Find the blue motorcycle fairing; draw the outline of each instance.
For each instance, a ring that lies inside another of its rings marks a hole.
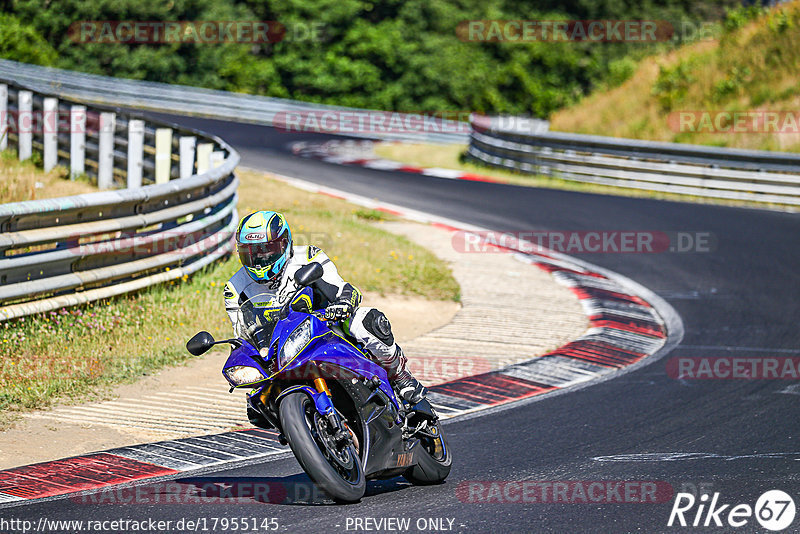
[[[279,348],[282,347],[287,338],[305,318],[311,314],[293,311],[290,307],[289,315],[285,318],[277,322],[272,332],[270,342],[270,351],[277,339]],[[297,301],[304,297],[313,302],[313,293],[311,289],[306,287],[292,300]],[[270,357],[277,356],[270,353]],[[326,326],[324,329],[328,330]]]
[[[289,394],[300,391],[306,394],[314,401],[316,409],[321,415],[326,416],[334,410],[332,402],[330,398],[324,391],[318,392],[313,388],[304,385],[302,386],[292,386],[281,392],[276,399],[276,404],[279,404],[281,399]]]
[[[388,380],[387,373],[381,366],[367,358],[360,350],[348,341],[331,331],[327,324],[312,314],[290,310],[288,316],[278,322],[272,332],[268,353],[265,360],[269,361],[274,357],[279,365],[279,354],[289,336],[306,320],[310,320],[311,330],[310,342],[287,364],[278,371],[276,379],[282,374],[304,366],[313,361],[330,363],[347,368],[367,380],[377,375],[380,380],[379,387],[399,411],[400,405]],[[242,345],[234,349],[223,367],[223,376],[226,369],[239,365],[257,367],[267,379],[273,378],[260,362],[261,357],[259,351],[246,340],[242,340]],[[268,385],[267,381],[251,384],[262,389]]]
[[[228,383],[235,387],[251,387],[251,385],[244,386],[237,386],[230,382],[225,371],[231,367],[242,366],[254,367],[260,370],[262,374],[267,379],[269,375],[260,362],[260,353],[255,347],[245,340],[241,339],[242,343],[241,346],[234,348],[223,366],[222,373]],[[258,381],[252,385],[260,384],[264,381]]]
[[[370,360],[356,347],[330,330],[325,323],[312,315],[294,311],[289,317],[294,325],[298,325],[307,317],[311,317],[311,341],[294,360],[289,363],[281,372],[289,372],[305,365],[310,361],[331,363],[348,369],[364,378],[369,379],[376,375],[380,380],[380,388],[392,402],[396,409],[400,408],[393,389],[389,383],[386,371],[378,364]],[[279,346],[283,343],[290,333],[281,332]],[[277,328],[274,335],[278,335]],[[292,316],[301,316],[296,318]]]
[[[270,374],[261,363],[261,356],[259,350],[248,341],[239,337],[242,345],[233,349],[222,369],[223,375],[230,384],[224,370],[238,365],[251,366],[255,367],[260,370],[265,377],[270,378]],[[273,354],[273,348],[276,348],[275,340],[279,340],[276,352],[282,347],[287,338],[302,321],[304,314],[300,314],[294,313],[294,317],[290,317],[278,322],[272,332],[269,342],[269,351],[264,361],[268,362],[273,358],[277,359],[278,353]]]

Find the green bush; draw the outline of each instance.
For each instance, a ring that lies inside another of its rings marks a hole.
[[[730,96],[739,93],[745,83],[752,73],[748,67],[741,68],[733,67],[727,77],[715,83],[712,96],[712,100],[717,103],[721,102]]]
[[[767,12],[767,10],[759,5],[750,5],[748,6],[739,6],[728,11],[723,22],[723,28],[728,33],[735,31],[744,26],[749,22],[758,18]]]
[[[783,33],[794,26],[794,22],[784,10],[778,10],[769,15],[768,26],[773,33]]]
[[[57,56],[55,49],[43,38],[34,27],[22,23],[17,17],[4,13],[0,13],[0,57],[17,61],[47,66],[51,66],[55,63]]]
[[[653,87],[652,92],[653,96],[656,96],[663,111],[671,111],[676,105],[681,103],[685,98],[691,85],[697,80],[692,73],[693,65],[691,61],[682,61],[671,67],[661,67]]]
[[[607,83],[609,88],[617,87],[629,79],[634,73],[637,67],[637,63],[630,57],[624,57],[616,60],[613,60],[609,63]]]

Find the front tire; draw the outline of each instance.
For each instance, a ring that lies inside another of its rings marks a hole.
[[[441,484],[446,479],[450,472],[452,464],[452,455],[438,424],[431,427],[439,438],[422,437],[417,445],[420,449],[417,453],[417,464],[407,470],[402,476],[414,485],[426,485]]]
[[[312,400],[304,393],[296,392],[288,395],[280,402],[279,415],[284,434],[296,458],[311,480],[337,501],[348,502],[358,502],[365,493],[366,483],[360,458],[352,444],[339,451],[339,460],[333,457],[325,443],[329,436],[320,435],[317,411]],[[349,456],[350,462],[346,461]]]

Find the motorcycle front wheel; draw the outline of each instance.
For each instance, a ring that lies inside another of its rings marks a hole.
[[[296,392],[288,395],[280,402],[279,413],[282,429],[291,449],[301,466],[312,480],[332,498],[340,502],[358,502],[365,493],[366,483],[360,458],[354,446],[337,446],[324,419],[317,411],[312,400],[304,393]]]

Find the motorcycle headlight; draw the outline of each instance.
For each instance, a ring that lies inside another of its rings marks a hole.
[[[281,369],[299,354],[298,353],[311,341],[311,321],[307,318],[289,335],[280,352],[279,357],[279,365]]]
[[[249,366],[236,366],[226,369],[225,372],[226,376],[231,384],[237,386],[252,384],[264,380],[264,376],[257,368]]]

